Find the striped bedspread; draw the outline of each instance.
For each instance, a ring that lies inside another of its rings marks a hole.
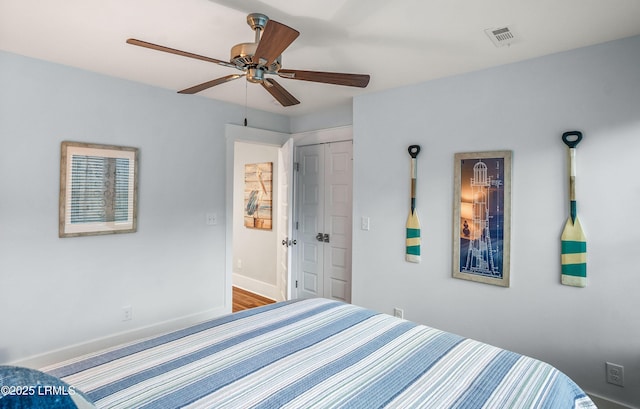
[[[174,332],[81,357],[42,369],[88,394],[98,408],[327,408],[342,407],[370,409],[379,407],[398,408],[595,408],[592,402],[572,380],[546,363],[476,341],[351,305],[323,299],[279,303],[236,313]]]

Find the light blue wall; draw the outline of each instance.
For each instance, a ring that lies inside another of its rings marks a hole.
[[[0,307],[3,313],[0,334],[0,364],[76,344],[185,317],[217,314],[231,309],[225,293],[225,156],[226,148],[225,123],[242,123],[245,108],[198,97],[179,95],[173,92],[6,53],[0,52]],[[58,202],[60,143],[64,140],[132,146],[140,148],[138,233],[58,239]],[[253,126],[289,132],[289,121],[287,117],[255,111],[251,113]],[[133,306],[133,321],[121,321],[124,305]],[[217,226],[206,226],[206,212],[217,212]]]
[[[353,121],[353,116],[352,103],[335,106],[323,111],[311,114],[303,115],[291,118],[291,133],[302,133],[310,131],[348,126],[352,125]]]
[[[576,380],[585,390],[631,404],[640,405],[640,285],[637,253],[640,234],[636,221],[640,196],[638,173],[640,149],[640,37],[636,37],[495,68],[356,98],[354,105],[354,193],[353,302],[391,314],[394,306],[404,308],[406,318],[485,341],[551,362]],[[453,161],[455,152],[513,150],[513,197],[510,289],[451,278],[452,258]],[[582,289],[560,285],[560,234],[568,213],[567,149],[560,138],[563,131],[581,129],[585,136],[577,150],[577,178],[578,212],[588,237],[588,286]],[[418,160],[417,208],[423,228],[422,264],[404,262],[405,224],[409,207],[410,163],[407,147],[415,142],[423,145]],[[622,388],[605,383],[605,360],[624,365],[626,386]],[[361,216],[371,217],[371,231],[358,230]]]

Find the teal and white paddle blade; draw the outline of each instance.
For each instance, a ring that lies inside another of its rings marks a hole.
[[[566,223],[561,238],[561,259],[562,265],[561,270],[562,276],[562,284],[571,286],[582,287],[586,287],[586,263],[587,259],[586,244],[586,238],[579,220],[577,216],[573,222],[570,217]]]

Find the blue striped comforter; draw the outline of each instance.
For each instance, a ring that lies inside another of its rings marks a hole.
[[[371,409],[380,407],[395,408],[595,408],[592,402],[572,380],[546,363],[479,342],[351,305],[322,299],[278,303],[237,313],[157,337],[143,340],[48,367],[42,369],[86,393],[99,408],[325,408],[342,407]]]

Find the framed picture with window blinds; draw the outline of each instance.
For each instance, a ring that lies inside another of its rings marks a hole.
[[[63,141],[61,145],[59,211],[59,237],[70,237],[135,232],[137,228],[137,193],[138,159],[139,152],[137,148]]]

